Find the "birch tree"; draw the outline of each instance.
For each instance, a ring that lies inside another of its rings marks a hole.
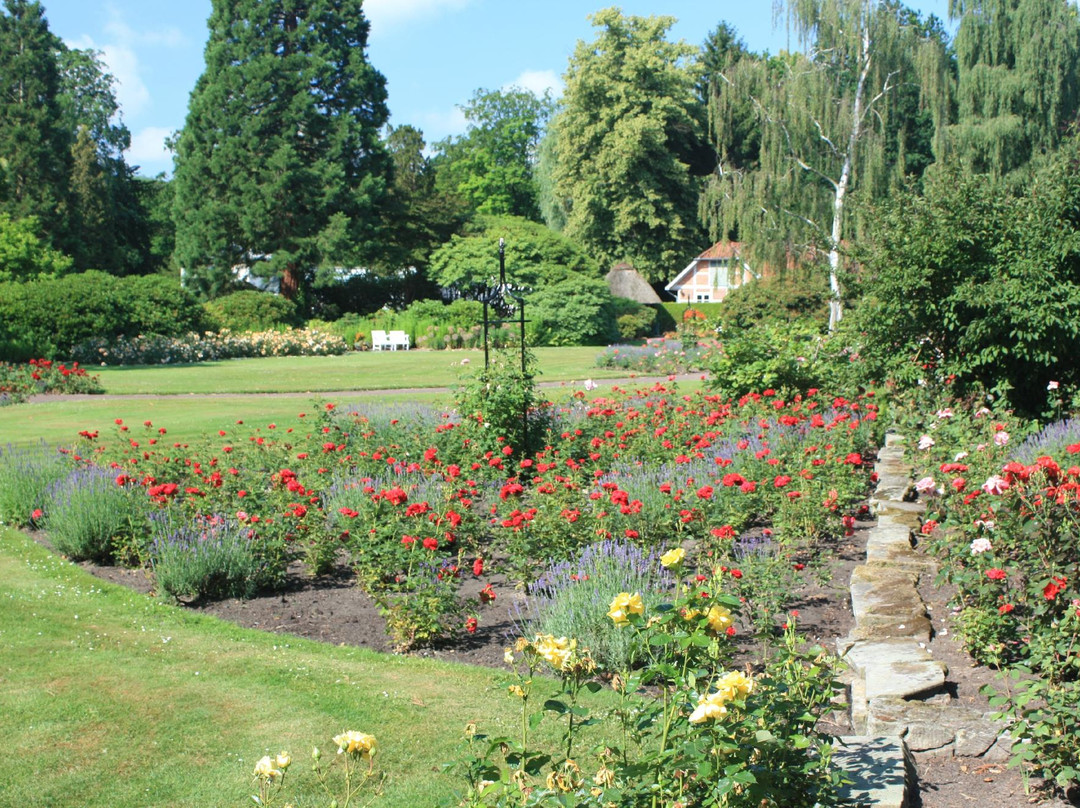
[[[705,196],[706,214],[714,231],[725,236],[736,230],[741,240],[751,242],[755,256],[783,266],[790,255],[802,259],[815,250],[827,254],[830,295],[829,329],[835,329],[843,314],[841,259],[844,243],[850,236],[850,198],[856,188],[872,199],[907,174],[906,144],[911,135],[911,117],[897,114],[898,107],[911,101],[913,91],[932,131],[935,151],[945,149],[942,136],[948,113],[947,64],[944,37],[934,17],[926,24],[912,11],[887,0],[791,0],[777,3],[776,9],[797,35],[802,50],[773,57],[737,60],[716,80],[711,105],[711,124],[720,159]],[[749,100],[759,123],[760,141],[755,165],[725,164],[727,132]]]

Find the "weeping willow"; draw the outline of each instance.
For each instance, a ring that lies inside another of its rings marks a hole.
[[[864,199],[881,198],[909,174],[910,142],[917,133],[934,153],[948,148],[942,136],[949,109],[948,61],[941,26],[923,22],[918,15],[895,3],[878,0],[794,0],[776,5],[800,43],[800,50],[769,56],[733,58],[712,80],[710,102],[710,128],[720,161],[703,194],[703,214],[715,237],[736,237],[749,244],[754,259],[779,267],[819,254],[825,256],[831,293],[829,326],[834,329],[842,315],[841,251],[859,225],[849,214],[851,196],[857,192]],[[754,122],[755,149],[734,142],[733,133],[746,132],[748,118]]]

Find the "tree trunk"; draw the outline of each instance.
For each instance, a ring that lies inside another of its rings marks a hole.
[[[295,264],[289,263],[285,268],[280,281],[280,292],[287,300],[296,301],[299,291],[301,278],[300,273]]]

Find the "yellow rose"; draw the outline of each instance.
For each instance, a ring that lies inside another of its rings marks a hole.
[[[282,773],[279,769],[275,768],[274,761],[269,756],[265,756],[255,763],[254,776],[272,782],[282,777]]]
[[[291,755],[287,752],[282,751],[278,754],[275,761],[278,768],[279,768],[283,771],[287,769],[291,763]]]
[[[733,625],[733,620],[730,610],[722,606],[717,605],[713,605],[709,610],[706,616],[708,621],[709,627],[718,634]]]
[[[551,635],[537,634],[534,644],[536,653],[545,659],[556,670],[566,670],[576,647],[576,640],[569,640],[565,637],[556,638]]]
[[[617,627],[622,627],[630,624],[629,615],[642,615],[644,611],[644,605],[640,593],[631,594],[623,591],[614,598],[607,613]]]
[[[705,696],[700,700],[689,718],[689,722],[693,724],[702,723],[708,720],[717,720],[727,713],[725,693],[722,691]]]
[[[660,561],[663,567],[670,568],[679,566],[683,563],[686,554],[685,550],[681,548],[673,548],[661,556]]]
[[[726,673],[717,683],[717,687],[719,691],[727,694],[730,699],[743,699],[752,692],[754,685],[754,680],[742,673],[737,671]]]
[[[376,752],[376,740],[374,736],[354,731],[347,731],[333,738],[338,747],[338,754],[346,753],[357,755],[364,758],[370,758]]]

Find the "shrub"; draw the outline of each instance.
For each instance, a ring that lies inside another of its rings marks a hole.
[[[739,396],[763,388],[803,391],[813,387],[820,387],[825,379],[818,361],[821,337],[814,329],[794,324],[786,327],[766,325],[751,330],[722,335],[722,349],[705,361],[710,373],[709,385],[728,396]]]
[[[122,336],[145,334],[176,335],[202,326],[203,313],[196,301],[173,279],[163,276],[139,276],[119,278],[101,272],[92,271],[55,279],[41,279],[23,283],[0,284],[0,348],[12,351],[13,355],[0,358],[26,359],[24,352],[30,346],[34,355],[51,359],[69,355],[74,345],[92,339],[112,340]]]
[[[45,492],[42,524],[55,548],[75,560],[111,561],[115,556],[128,561],[138,561],[142,556],[141,540],[145,534],[142,489],[121,484],[115,472],[97,467],[88,466],[75,469],[49,486]]]
[[[295,303],[279,295],[251,290],[235,292],[202,304],[207,314],[209,323],[217,330],[228,330],[236,332],[280,330],[296,324],[297,315]]]
[[[655,309],[625,298],[613,297],[613,306],[619,338],[623,340],[633,340],[651,335],[655,328],[657,314]]]
[[[0,362],[0,405],[20,402],[30,395],[45,393],[101,393],[102,389],[98,377],[89,375],[76,363],[70,367],[62,363],[44,359],[31,359],[27,364],[16,365]]]
[[[578,278],[547,286],[528,296],[526,312],[533,344],[556,346],[608,344],[620,338],[615,319],[615,301],[604,281]]]
[[[198,599],[220,597],[247,597],[254,593],[261,565],[253,551],[250,530],[218,515],[198,515],[186,524],[175,524],[166,511],[152,518],[153,529],[149,555],[158,588],[176,599]]]
[[[823,273],[812,274],[806,270],[796,274],[778,278],[764,278],[733,289],[724,300],[718,312],[718,319],[724,330],[753,328],[763,323],[776,324],[789,323],[798,320],[820,327],[828,323],[828,295],[827,276]]]
[[[633,643],[632,635],[616,627],[607,615],[607,607],[620,592],[639,592],[649,610],[673,590],[674,580],[661,566],[656,552],[647,553],[635,546],[615,541],[606,541],[586,548],[575,561],[552,564],[540,578],[529,586],[527,605],[517,618],[522,636],[531,637],[538,633],[577,638],[581,646],[589,648],[595,661],[611,670],[623,670],[629,667]]]
[[[64,455],[42,444],[32,448],[16,448],[9,445],[6,450],[0,450],[0,524],[22,526],[32,523],[34,510],[42,506],[44,493],[49,486],[66,475],[69,469],[69,464]]]

